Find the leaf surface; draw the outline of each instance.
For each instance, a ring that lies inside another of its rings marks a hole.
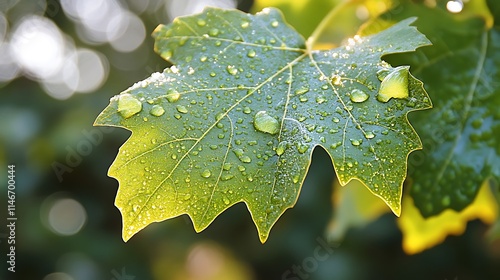
[[[344,185],[353,178],[357,178],[370,188],[371,192],[380,197],[399,215],[402,183],[406,175],[406,160],[409,152],[421,148],[421,142],[407,120],[408,111],[430,108],[430,101],[421,83],[408,73],[408,68],[398,68],[402,74],[390,75],[395,69],[380,59],[383,55],[414,50],[420,46],[428,44],[428,40],[409,24],[415,19],[408,19],[376,35],[350,39],[348,45],[326,51],[311,51],[305,48],[305,40],[286,23],[278,9],[265,9],[254,16],[236,11],[208,8],[202,14],[178,18],[170,25],[160,25],[153,34],[156,40],[155,49],[162,57],[175,65],[160,73],[156,73],[112,98],[109,105],[97,118],[96,125],[120,126],[133,132],[121,149],[108,174],[120,182],[115,204],[123,215],[123,239],[127,240],[147,225],[184,214],[191,218],[196,231],[202,231],[224,210],[239,202],[246,204],[256,225],[262,242],[266,241],[271,228],[284,211],[295,204],[310,163],[312,150],[320,145],[331,155],[340,183]],[[380,84],[385,84],[384,96],[390,96],[382,102],[377,99]],[[384,80],[383,76],[398,76]]]

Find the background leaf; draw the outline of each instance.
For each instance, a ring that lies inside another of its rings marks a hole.
[[[414,180],[411,193],[416,205],[425,217],[437,214],[446,209],[462,210],[473,201],[483,181],[491,177],[498,181],[500,177],[500,112],[499,73],[500,58],[499,51],[500,43],[499,30],[495,27],[487,29],[482,18],[475,17],[463,18],[438,9],[409,3],[405,3],[397,8],[401,12],[397,14],[389,12],[380,19],[369,25],[364,33],[378,30],[370,28],[389,24],[384,18],[390,18],[389,23],[410,16],[428,16],[439,19],[439,23],[420,20],[416,24],[433,41],[433,47],[411,54],[389,57],[388,60],[413,65],[413,73],[424,82],[432,97],[435,109],[412,117],[411,118],[424,143],[424,150],[411,155],[409,159],[409,174]]]
[[[468,222],[475,219],[479,219],[486,224],[492,224],[498,217],[498,205],[489,185],[486,181],[481,187],[473,202],[460,212],[449,209],[445,210],[438,215],[426,219],[420,213],[413,203],[413,198],[408,195],[404,196],[403,201],[404,211],[399,219],[397,219],[398,225],[402,232],[403,236],[403,248],[406,253],[411,254],[415,254],[434,246],[443,242],[448,235],[461,235],[465,230]]]
[[[190,216],[197,232],[203,230],[224,210],[240,201],[246,204],[257,227],[262,243],[267,239],[270,229],[285,210],[295,204],[309,165],[313,147],[323,146],[332,157],[339,180],[342,186],[355,177],[367,185],[372,193],[380,197],[399,215],[402,183],[406,175],[406,160],[408,153],[421,147],[420,140],[405,117],[409,111],[430,108],[430,102],[420,82],[408,73],[407,68],[398,68],[398,75],[388,74],[396,70],[379,58],[384,54],[411,51],[429,41],[409,24],[415,19],[409,19],[373,36],[351,39],[347,46],[327,51],[310,51],[305,48],[304,39],[287,25],[276,9],[266,9],[254,16],[235,11],[207,9],[200,15],[177,18],[172,24],[155,29],[156,51],[175,65],[136,84],[111,100],[110,104],[96,120],[96,124],[118,126],[132,130],[132,136],[122,147],[108,174],[121,182],[115,203],[122,213],[124,224],[123,239],[127,240],[148,224],[185,214]],[[378,98],[381,79],[386,86],[385,93],[395,97],[381,102]],[[407,96],[396,95],[402,84]]]

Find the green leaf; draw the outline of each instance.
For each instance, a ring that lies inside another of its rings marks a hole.
[[[262,242],[266,241],[271,228],[284,211],[295,204],[310,163],[313,147],[322,146],[331,155],[340,183],[344,185],[353,178],[359,179],[376,195],[380,197],[399,215],[402,183],[406,174],[406,160],[409,152],[421,148],[420,140],[406,119],[409,111],[430,108],[430,101],[421,83],[406,71],[408,98],[397,96],[381,103],[376,97],[383,77],[395,70],[380,59],[384,54],[411,51],[429,41],[409,24],[415,19],[408,19],[374,36],[351,39],[349,45],[327,51],[311,51],[305,48],[305,40],[286,23],[278,9],[265,9],[254,16],[237,11],[208,8],[202,14],[178,18],[168,26],[160,25],[153,34],[156,40],[155,50],[175,65],[161,73],[156,73],[112,98],[109,105],[96,120],[96,125],[118,126],[133,131],[132,135],[122,147],[108,174],[120,183],[115,205],[123,212],[123,239],[127,240],[147,225],[184,214],[189,215],[197,232],[206,228],[221,212],[240,201],[246,204],[256,225]]]
[[[417,20],[417,27],[427,34],[434,45],[426,50],[420,50],[413,54],[407,54],[387,58],[398,63],[408,63],[414,66],[414,74],[425,83],[434,103],[434,109],[412,116],[411,120],[422,139],[424,146],[423,150],[409,156],[409,175],[413,180],[411,193],[416,205],[424,217],[435,215],[449,208],[459,211],[468,206],[474,199],[482,183],[491,177],[500,183],[500,79],[500,31],[496,26],[488,30],[481,19],[473,18],[465,20],[460,16],[435,8],[408,4],[396,8],[400,13],[397,17],[424,16],[438,20],[432,21]],[[394,15],[389,13],[385,16],[395,20]],[[497,1],[492,5],[500,6]]]

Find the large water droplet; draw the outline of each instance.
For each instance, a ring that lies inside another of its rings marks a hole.
[[[266,111],[260,111],[255,114],[254,119],[254,126],[256,130],[260,131],[265,133],[274,134],[278,133],[280,125],[277,119],[269,115],[268,115]]]
[[[351,93],[350,96],[351,101],[356,103],[360,103],[366,101],[369,97],[370,96],[366,93],[358,89],[354,89]]]
[[[408,82],[408,66],[401,66],[396,68],[384,78],[381,84],[380,89],[376,97],[378,101],[383,102],[387,102],[392,98],[397,98],[401,99],[409,97]]]
[[[138,113],[142,110],[142,104],[140,101],[130,94],[122,94],[119,96],[118,103],[118,112],[125,118],[129,118]]]
[[[163,115],[165,112],[164,108],[162,106],[158,105],[155,105],[151,108],[150,113],[151,115],[156,116],[158,117]]]
[[[169,89],[166,96],[167,100],[172,103],[178,101],[180,98],[180,94],[177,90],[173,89]]]

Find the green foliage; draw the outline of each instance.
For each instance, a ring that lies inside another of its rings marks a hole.
[[[429,217],[449,208],[459,211],[463,209],[473,201],[482,183],[490,177],[500,183],[500,97],[499,86],[500,70],[500,32],[497,27],[488,28],[482,19],[474,18],[464,19],[443,11],[407,3],[395,8],[402,12],[396,15],[390,11],[368,26],[364,33],[370,33],[378,30],[377,26],[388,26],[388,18],[392,22],[409,16],[430,17],[438,20],[432,21],[418,20],[415,25],[433,41],[433,48],[419,50],[415,53],[390,57],[389,61],[410,64],[415,75],[425,83],[426,87],[432,94],[434,109],[412,116],[411,120],[423,141],[424,149],[411,155],[409,159],[410,165],[409,173],[413,182],[411,193],[416,205],[424,216]],[[490,8],[499,7],[498,2],[491,1]]]
[[[153,34],[156,40],[155,49],[163,58],[175,65],[161,73],[156,73],[112,98],[110,104],[96,120],[96,124],[123,127],[133,132],[131,137],[122,147],[108,174],[121,182],[115,203],[122,213],[124,223],[123,238],[127,239],[149,224],[185,214],[189,215],[197,232],[203,230],[222,212],[238,202],[246,203],[259,232],[260,240],[264,242],[277,219],[296,202],[309,165],[313,148],[321,145],[330,155],[340,182],[343,186],[352,179],[359,179],[377,196],[381,197],[395,213],[399,216],[403,181],[406,176],[406,160],[409,152],[421,148],[420,140],[407,120],[407,112],[431,107],[430,101],[420,82],[408,73],[408,67],[393,68],[381,59],[382,55],[411,51],[430,42],[410,24],[415,19],[407,19],[373,36],[351,38],[345,46],[327,51],[313,51],[308,48],[304,39],[287,25],[278,9],[266,9],[254,16],[235,11],[211,8],[198,15],[178,18],[169,26],[160,25]]]

